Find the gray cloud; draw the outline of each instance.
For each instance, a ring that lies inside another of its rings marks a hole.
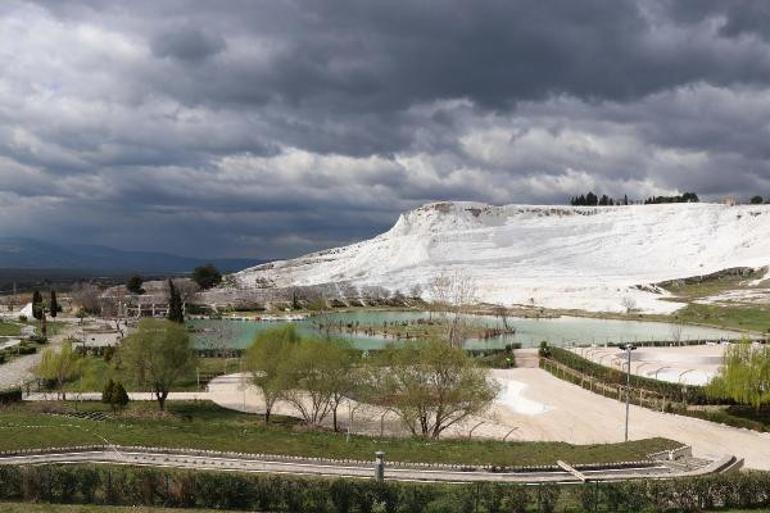
[[[560,202],[586,188],[635,197],[693,189],[707,196],[769,194],[770,117],[770,11],[760,2],[682,1],[517,1],[365,3],[333,0],[315,2],[185,1],[119,3],[95,0],[64,2],[11,0],[0,5],[0,218],[0,232],[214,256],[286,256],[367,237],[387,228],[401,211],[435,199],[467,199],[497,202]]]

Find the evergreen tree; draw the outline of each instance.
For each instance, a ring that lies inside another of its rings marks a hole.
[[[598,204],[599,199],[597,195],[592,192],[589,192],[586,196],[586,205],[589,206],[597,206]]]
[[[210,289],[222,282],[222,276],[218,269],[212,264],[207,264],[207,265],[196,267],[193,271],[191,278],[195,282],[204,290]]]
[[[180,323],[184,323],[184,314],[181,296],[170,278],[168,281],[169,293],[169,302],[168,319],[173,322]]]
[[[139,275],[131,276],[127,282],[126,287],[129,292],[133,294],[139,295],[144,294],[145,290],[142,287],[143,282],[143,278]]]
[[[55,290],[51,290],[50,295],[49,312],[52,318],[56,318],[59,312],[63,311],[61,307],[58,303]]]
[[[110,378],[103,390],[101,402],[105,404],[112,404],[112,399],[115,387],[115,382]]]
[[[38,290],[34,290],[32,300],[32,307],[33,317],[38,320],[42,320],[44,311],[43,299],[41,294]]]
[[[129,401],[129,397],[122,383],[117,382],[114,387],[112,392],[110,404],[112,405],[113,409],[120,409],[124,408],[128,405]]]
[[[751,204],[760,204],[764,203],[763,197],[758,195],[752,197],[750,201]]]
[[[623,204],[625,205],[629,205],[628,195],[624,195]]]

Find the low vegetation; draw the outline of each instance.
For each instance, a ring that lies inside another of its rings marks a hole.
[[[0,321],[0,336],[8,336],[12,337],[15,336],[20,336],[21,332],[22,325],[18,323],[4,321]]]
[[[181,510],[177,508],[130,506],[85,505],[83,504],[75,505],[71,504],[21,503],[0,502],[0,511],[7,513],[173,513],[177,513]],[[223,513],[223,510],[209,510],[195,509],[195,513]]]
[[[389,346],[366,359],[345,341],[299,336],[292,325],[262,331],[257,336],[247,352],[245,363],[252,376],[252,382],[261,389],[267,403],[267,420],[276,400],[282,399],[292,404],[309,426],[319,426],[330,414],[337,429],[336,412],[342,400],[348,397],[387,408],[396,413],[414,436],[438,438],[443,431],[460,421],[487,408],[496,395],[496,385],[486,379],[486,371],[462,349],[442,340],[412,341]]]
[[[76,503],[160,506],[302,513],[502,513],[557,513],[594,511],[611,512],[693,512],[734,508],[767,508],[770,504],[770,473],[736,473],[697,478],[670,480],[651,480],[565,486],[553,485],[526,486],[484,482],[469,484],[411,483],[388,481],[332,479],[254,474],[180,471],[161,469],[85,465],[69,466],[0,467],[0,500]],[[94,506],[85,512],[101,511]]]
[[[553,464],[558,458],[572,463],[611,462],[643,459],[650,453],[679,447],[677,442],[658,438],[617,444],[583,445],[578,446],[559,442],[506,442],[451,439],[437,441],[420,438],[385,438],[353,436],[348,441],[345,435],[320,429],[308,430],[298,419],[275,416],[267,426],[259,416],[224,409],[207,402],[175,402],[168,402],[167,411],[161,412],[147,403],[131,402],[123,412],[113,414],[109,405],[96,402],[15,403],[4,408],[0,417],[0,450],[9,450],[111,443],[122,445],[138,445],[177,448],[205,449],[343,459],[371,460],[376,451],[384,450],[389,460],[463,464],[534,465]],[[107,417],[100,421],[83,418],[88,412],[102,412]]]
[[[733,306],[691,303],[676,312],[675,317],[680,322],[746,330],[764,333],[770,333],[770,305],[765,304]]]

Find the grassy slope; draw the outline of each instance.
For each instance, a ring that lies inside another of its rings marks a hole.
[[[702,324],[760,332],[770,332],[770,305],[734,306],[689,304],[673,316],[682,322],[698,324]]]
[[[0,321],[0,336],[19,336],[21,332],[21,325],[16,323]]]
[[[292,419],[278,419],[280,424],[265,428],[259,417],[222,409],[210,403],[170,403],[172,415],[157,418],[151,404],[133,404],[127,415],[101,422],[40,413],[42,409],[55,406],[40,404],[21,404],[6,409],[0,417],[0,450],[94,444],[100,444],[107,440],[117,444],[209,449],[369,460],[377,450],[385,450],[390,461],[411,461],[476,464],[521,465],[552,464],[559,459],[573,463],[625,461],[644,458],[649,453],[677,446],[677,442],[661,439],[653,439],[620,444],[577,446],[564,443],[467,441],[463,440],[429,441],[413,439],[377,439],[355,435],[348,444],[343,434],[305,430]],[[81,409],[105,409],[105,405],[91,403],[80,405]]]

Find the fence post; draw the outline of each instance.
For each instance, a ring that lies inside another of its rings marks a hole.
[[[385,466],[384,457],[385,453],[382,451],[377,451],[375,454],[376,458],[375,467],[375,480],[378,482],[384,482],[384,472]]]

